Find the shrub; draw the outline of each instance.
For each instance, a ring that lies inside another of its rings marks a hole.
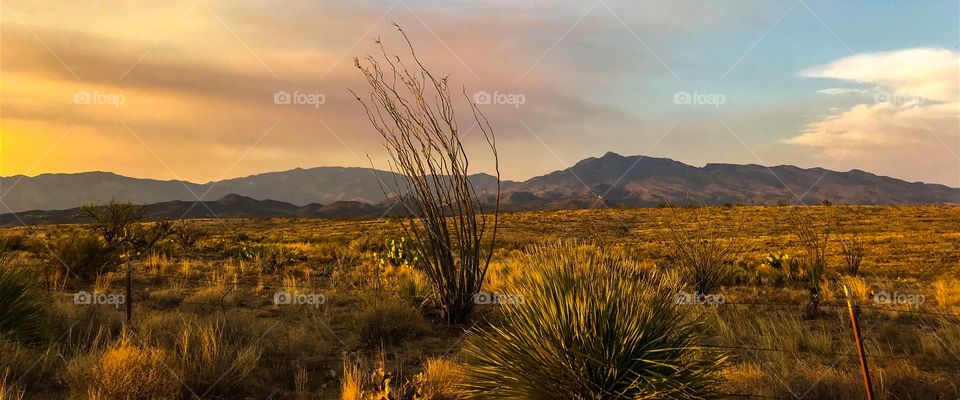
[[[63,267],[65,276],[85,282],[90,282],[99,275],[115,267],[119,262],[119,258],[114,248],[95,235],[82,232],[73,232],[54,237],[49,242],[48,248],[49,252],[47,262],[57,267]]]
[[[866,252],[866,248],[863,243],[862,238],[854,234],[847,235],[838,235],[842,259],[847,273],[854,276],[858,274],[862,260]]]
[[[706,326],[689,311],[695,309],[675,303],[676,287],[657,274],[641,274],[616,256],[578,253],[567,249],[562,245],[537,248],[527,256],[528,269],[521,278],[504,288],[523,300],[502,305],[503,325],[477,329],[468,334],[465,350],[467,358],[465,389],[479,398],[575,399],[598,398],[650,398],[697,399],[714,397],[718,372],[724,356],[702,354],[697,350]]]
[[[270,246],[258,243],[249,244],[241,242],[239,246],[234,250],[234,255],[238,260],[249,262],[260,272],[266,274],[272,274],[282,270],[291,265],[299,261],[303,258],[303,254],[300,250],[276,245]]]
[[[31,279],[27,274],[19,270],[0,267],[0,337],[6,337],[14,340],[32,343],[40,341],[45,335],[46,327],[43,319],[44,311],[44,304],[39,292],[31,287]]]
[[[71,362],[68,373],[72,380],[71,389],[77,397],[84,397],[118,399],[181,399],[181,386],[177,378],[165,364],[166,353],[159,348],[136,345],[129,333],[124,333],[117,342],[102,354],[92,359],[76,359]]]
[[[260,348],[231,337],[227,334],[222,325],[212,325],[200,323],[186,323],[180,331],[170,355],[170,367],[178,371],[185,384],[202,398],[213,395],[231,399],[237,395],[236,388],[247,379],[258,364],[261,356]]]
[[[420,391],[423,399],[438,400],[452,400],[464,398],[465,394],[462,390],[462,373],[460,370],[460,366],[453,362],[440,358],[430,358],[425,361],[423,373],[420,378],[421,382],[420,387]]]
[[[196,224],[182,220],[172,227],[171,233],[182,249],[188,249],[193,248],[200,239],[208,235],[206,232]]]
[[[358,316],[358,329],[361,341],[363,345],[370,348],[388,345],[395,345],[424,332],[424,322],[418,312],[409,306],[393,302],[379,302],[370,306]]]
[[[476,306],[471,297],[481,288],[496,242],[499,211],[500,190],[499,161],[492,127],[475,103],[468,98],[464,108],[472,115],[469,119],[480,132],[491,149],[497,189],[479,195],[470,177],[469,159],[461,139],[460,124],[466,122],[457,117],[457,105],[450,91],[447,77],[431,73],[419,59],[405,33],[397,26],[409,50],[410,63],[402,62],[399,56],[390,54],[380,45],[382,60],[371,55],[354,61],[372,91],[366,101],[354,93],[366,112],[369,121],[380,134],[397,173],[392,182],[381,186],[388,196],[396,199],[404,216],[403,231],[409,236],[424,270],[438,293],[442,313],[448,322],[458,323],[465,322]]]
[[[698,210],[688,211],[694,214],[693,226],[688,228],[686,222],[679,219],[675,210],[671,208],[672,220],[668,227],[668,240],[671,257],[676,264],[687,283],[693,287],[696,293],[705,295],[715,293],[723,283],[727,281],[732,272],[730,267],[741,250],[743,245],[742,241],[736,238],[725,238],[720,226],[725,224],[715,222],[711,224],[707,224],[702,221]]]
[[[826,250],[830,234],[828,227],[816,222],[811,214],[799,208],[795,208],[789,216],[791,224],[805,252],[805,256],[802,260],[803,272],[805,276],[805,282],[809,295],[809,299],[805,311],[806,318],[812,318],[818,316],[822,282],[826,269]]]

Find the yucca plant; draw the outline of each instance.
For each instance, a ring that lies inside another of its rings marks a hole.
[[[809,298],[804,313],[807,318],[816,318],[819,314],[820,295],[822,283],[826,270],[826,257],[830,234],[829,226],[816,222],[812,212],[796,207],[788,217],[798,239],[806,254],[803,262],[803,266]]]
[[[698,349],[705,327],[692,313],[695,308],[675,303],[676,286],[657,274],[642,274],[618,257],[596,252],[577,252],[569,243],[537,248],[523,257],[526,268],[522,277],[505,285],[502,293],[514,295],[519,300],[502,305],[502,324],[475,329],[468,336],[465,351],[467,360],[464,389],[478,398],[545,399],[704,399],[716,397],[717,373],[726,356],[715,354],[705,354]]]
[[[0,267],[0,336],[5,336],[13,340],[31,343],[42,340],[46,331],[46,326],[43,319],[44,305],[42,295],[30,287],[31,283],[30,277],[22,270]]]
[[[667,225],[667,242],[671,257],[680,273],[697,294],[706,295],[716,293],[722,285],[730,279],[732,271],[731,266],[736,258],[743,250],[744,242],[739,234],[740,227],[732,219],[719,223],[706,220],[699,210],[687,211],[693,215],[691,220],[681,219],[675,209],[671,208],[671,219]]]

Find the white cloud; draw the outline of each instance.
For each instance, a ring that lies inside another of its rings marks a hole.
[[[829,88],[818,91],[820,93],[833,96],[850,95],[858,94],[859,95],[864,95],[869,94],[872,92],[863,89],[851,88]]]
[[[818,148],[823,156],[841,164],[908,179],[942,183],[960,187],[960,175],[957,155],[960,151],[958,87],[958,53],[942,49],[917,48],[889,52],[853,55],[803,72],[804,77],[839,79],[855,83],[877,85],[872,91],[850,88],[825,89],[819,92],[829,95],[874,94],[870,101],[845,109],[830,108],[831,115],[808,124],[795,136],[782,142],[789,144]]]
[[[844,58],[829,64],[804,71],[802,75],[806,77],[837,79],[865,83],[874,83],[894,93],[905,96],[919,96],[928,99],[946,102],[955,102],[958,97],[958,55],[954,50],[927,48],[915,48],[888,52],[860,54]]]

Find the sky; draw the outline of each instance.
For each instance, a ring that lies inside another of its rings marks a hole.
[[[331,166],[387,167],[387,153],[351,92],[370,93],[352,59],[376,53],[378,37],[390,54],[407,55],[403,39],[390,23],[402,26],[426,67],[439,74],[448,74],[458,102],[476,101],[495,129],[503,179],[521,180],[568,167],[584,158],[616,153],[670,158],[693,165],[728,163],[820,167],[842,171],[857,169],[898,178],[960,187],[960,2],[888,0],[729,0],[652,1],[570,0],[196,1],[0,1],[0,176],[103,170],[134,177],[204,182],[300,167]],[[492,172],[492,159],[468,114],[460,113],[473,172]]]

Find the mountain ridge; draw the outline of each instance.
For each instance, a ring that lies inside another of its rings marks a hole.
[[[817,167],[803,168],[791,165],[766,166],[754,164],[710,163],[697,167],[664,157],[626,156],[609,152],[599,157],[588,157],[565,169],[555,171],[520,182],[502,181],[502,209],[509,211],[542,210],[604,206],[621,207],[653,206],[666,202],[677,204],[743,204],[818,203],[824,201],[849,204],[917,204],[960,203],[960,189],[938,184],[905,181],[856,169],[840,172]],[[127,177],[112,172],[48,173],[32,177],[21,175],[0,178],[1,212],[41,215],[48,210],[69,210],[87,203],[102,203],[113,199],[148,205],[164,204],[171,209],[181,207],[170,202],[195,203],[199,200],[209,207],[220,207],[229,215],[244,216],[222,202],[246,198],[258,202],[247,204],[251,216],[364,217],[381,215],[390,205],[381,187],[381,181],[391,190],[400,176],[391,172],[361,167],[313,167],[269,172],[199,184],[186,181]],[[480,194],[488,198],[496,186],[495,176],[480,173],[469,176]],[[278,209],[270,201],[287,204]]]

